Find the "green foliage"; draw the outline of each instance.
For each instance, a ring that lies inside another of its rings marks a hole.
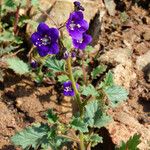
[[[106,65],[100,65],[96,67],[96,69],[95,67],[91,73],[93,79],[96,79],[97,77],[98,76],[106,71],[107,67]]]
[[[55,114],[54,113],[51,109],[49,109],[46,115],[47,115],[48,121],[50,123],[56,123],[58,120],[58,116]]]
[[[68,81],[69,79],[67,75],[59,75],[58,78],[58,82],[62,82],[61,83]]]
[[[63,60],[57,60],[54,56],[49,58],[46,60],[45,66],[46,66],[50,69],[55,72],[64,72],[65,70],[65,61]]]
[[[72,42],[71,38],[67,38],[65,37],[62,41],[65,48],[69,51],[71,50],[72,46]]]
[[[0,42],[5,42],[6,44],[6,42],[18,44],[21,44],[22,42],[20,37],[14,36],[13,32],[10,30],[6,30],[2,32],[0,38]]]
[[[42,124],[39,124],[35,125],[31,127],[29,127],[18,133],[11,138],[12,142],[16,145],[20,146],[24,149],[27,148],[32,147],[36,149],[37,148],[44,142],[46,143],[47,141],[48,143],[47,138],[47,132],[49,131],[49,127],[46,125]]]
[[[94,96],[98,96],[98,92],[97,91],[94,87],[93,85],[89,84],[86,88],[86,86],[81,87],[82,93],[82,95],[89,96],[90,95]]]
[[[17,57],[13,57],[11,58],[5,58],[5,60],[4,60],[8,65],[8,67],[14,71],[16,73],[21,75],[24,74],[29,73],[29,68],[27,64],[18,58]]]
[[[32,5],[36,7],[39,5],[39,0],[31,0],[31,5]]]
[[[68,141],[67,139],[62,137],[57,134],[57,128],[54,126],[49,127],[47,124],[38,124],[27,128],[22,131],[18,133],[14,136],[11,139],[11,140],[15,145],[20,146],[24,149],[28,149],[32,147],[32,148],[36,149],[40,146],[44,149],[60,150],[62,145]]]
[[[108,124],[111,120],[111,118],[104,113],[102,111],[100,108],[99,101],[97,100],[93,100],[95,101],[92,101],[85,106],[85,112],[84,116],[85,114],[84,121],[91,127],[95,127],[99,128],[103,127]]]
[[[73,73],[73,77],[74,75],[75,80],[77,80],[83,76],[83,73],[81,68],[76,69]]]
[[[85,50],[86,52],[90,52],[94,50],[94,48],[93,47],[88,45]]]
[[[106,88],[110,86],[114,85],[113,76],[112,72],[110,71],[106,74],[106,78],[105,76],[103,83],[102,81],[99,87],[102,88]]]
[[[0,46],[0,56],[5,55],[3,54],[8,54],[9,53],[17,48],[18,48],[18,46],[14,46],[10,45],[4,48],[1,48]]]
[[[111,103],[112,107],[115,107],[119,103],[127,99],[128,93],[125,88],[124,88],[120,86],[114,85],[115,86],[111,86],[109,87],[104,89],[104,91],[106,94]]]
[[[103,139],[102,141],[102,137],[101,137],[97,134],[94,134],[90,135],[85,135],[85,141],[89,143],[90,142],[92,147],[96,146],[98,143],[102,143]]]
[[[87,124],[82,120],[80,119],[82,118],[73,118],[70,124],[71,124],[72,128],[76,129],[74,130],[79,130],[81,132],[88,132]]]
[[[123,23],[124,23],[128,20],[128,16],[126,12],[121,12],[120,14],[120,18],[122,22]]]
[[[125,143],[123,140],[121,145],[118,149],[117,147],[116,150],[139,150],[139,148],[137,147],[140,143],[141,142],[140,139],[140,135],[136,134],[135,134],[131,137],[130,138],[126,143]]]

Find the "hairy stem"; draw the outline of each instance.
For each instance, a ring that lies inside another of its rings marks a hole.
[[[79,94],[78,90],[76,86],[76,83],[73,75],[71,63],[71,59],[69,56],[66,62],[67,62],[68,69],[69,77],[72,83],[72,86],[74,90],[76,98],[80,113],[80,116],[82,119],[83,115],[83,107],[80,97],[80,92]],[[80,148],[81,150],[85,150],[84,140],[83,135],[84,134],[80,132],[79,139],[80,137],[80,141],[79,145],[80,143]]]
[[[80,95],[76,86],[76,83],[74,78],[73,75],[71,63],[71,59],[72,58],[68,57],[67,62],[68,69],[69,77],[72,83],[72,86],[74,90],[77,102],[80,112],[80,116],[83,112],[82,109],[82,103],[80,99]]]

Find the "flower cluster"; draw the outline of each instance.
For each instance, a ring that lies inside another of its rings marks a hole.
[[[88,31],[89,25],[85,19],[84,21],[84,17],[82,12],[81,10],[83,9],[78,9],[76,12],[76,10],[70,14],[69,18],[66,24],[66,27],[69,34],[72,38],[73,44],[75,48],[79,49],[84,50],[88,44],[92,41],[92,37],[90,35],[86,34],[87,29]],[[78,2],[74,2],[75,7],[81,7],[80,3]]]
[[[50,28],[43,22],[42,22],[38,25],[37,30],[37,31],[32,34],[31,39],[32,43],[37,47],[37,50],[40,56],[43,57],[47,56],[49,54],[56,54],[56,57],[58,60],[64,58],[62,59],[66,59],[69,57],[76,57],[76,53],[77,52],[73,51],[70,53],[65,49],[67,48],[62,49],[60,54],[58,41],[59,37],[59,32],[57,28]],[[86,34],[86,32],[89,28],[89,24],[87,22],[84,18],[82,11],[84,11],[84,9],[78,1],[75,1],[74,4],[74,12],[71,13],[68,20],[67,19],[66,27],[69,34],[72,38],[72,42],[74,47],[76,50],[81,49],[79,50],[84,50],[88,44],[92,41],[92,37],[90,35]],[[63,94],[66,96],[73,96],[75,95],[74,90],[73,90],[71,81],[67,81],[69,82],[64,82],[63,86],[64,88]],[[37,62],[33,60],[31,63],[31,67],[34,68],[35,68],[38,66]],[[76,84],[76,87],[79,88],[79,86],[80,85]]]

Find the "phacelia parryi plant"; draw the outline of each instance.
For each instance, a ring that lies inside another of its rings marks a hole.
[[[31,39],[36,48],[36,53],[34,57],[31,62],[31,66],[35,72],[33,76],[36,82],[42,82],[46,78],[52,79],[52,81],[56,80],[56,85],[58,81],[62,86],[62,95],[71,97],[75,101],[78,107],[78,111],[73,115],[68,124],[62,123],[56,113],[55,114],[51,108],[46,114],[48,121],[47,123],[41,123],[33,125],[27,128],[13,136],[11,140],[16,145],[20,146],[24,149],[30,149],[31,147],[34,149],[48,149],[59,150],[65,145],[74,145],[66,143],[76,143],[76,149],[85,150],[95,146],[99,143],[104,142],[101,136],[95,132],[99,130],[102,127],[106,126],[112,119],[107,113],[107,110],[111,107],[115,107],[119,103],[127,99],[128,92],[124,88],[117,85],[113,82],[113,76],[110,70],[109,72],[106,65],[101,64],[93,67],[91,63],[90,52],[93,48],[88,45],[92,42],[92,37],[86,32],[89,28],[89,24],[84,18],[83,13],[84,9],[79,2],[75,1],[74,4],[74,11],[70,13],[69,19],[66,21],[65,25],[57,28],[49,27],[46,23],[42,22],[37,26],[37,31],[32,34]],[[69,35],[68,37],[64,37],[62,29],[66,29]],[[101,81],[99,77],[103,74],[107,73],[106,74],[105,78]],[[43,72],[43,67],[46,68]]]

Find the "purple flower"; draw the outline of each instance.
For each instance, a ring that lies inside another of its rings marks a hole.
[[[71,39],[73,40],[73,44],[75,48],[79,49],[84,50],[88,44],[92,41],[92,37],[89,35],[85,33],[83,33],[83,37],[82,38],[78,40],[79,39]]]
[[[76,52],[72,52],[71,55],[72,58],[76,57]]]
[[[76,1],[74,2],[75,10],[78,11],[79,10],[84,11],[84,8],[82,7],[80,2]]]
[[[66,50],[63,54],[63,59],[67,59],[69,56],[69,52],[67,51]]]
[[[83,13],[80,11],[76,11],[72,13],[71,13],[69,18],[66,24],[67,31],[68,31],[70,36],[74,39],[80,39],[82,38],[82,34],[86,31],[88,30],[89,26],[89,25],[83,18]]]
[[[63,89],[64,87],[63,92],[64,96],[74,96],[75,94],[74,90],[73,89],[71,81],[68,81],[63,83]],[[79,88],[79,86],[80,85],[76,84],[76,87]]]
[[[30,64],[33,69],[34,67],[34,69],[38,67],[38,63],[34,60],[33,61],[32,59]]]
[[[31,40],[35,46],[37,46],[38,51],[39,55],[43,57],[49,54],[57,54],[59,51],[58,43],[57,43],[59,35],[58,29],[54,28],[49,28],[45,23],[41,22],[38,26],[37,28],[37,32],[33,33],[31,37]]]

